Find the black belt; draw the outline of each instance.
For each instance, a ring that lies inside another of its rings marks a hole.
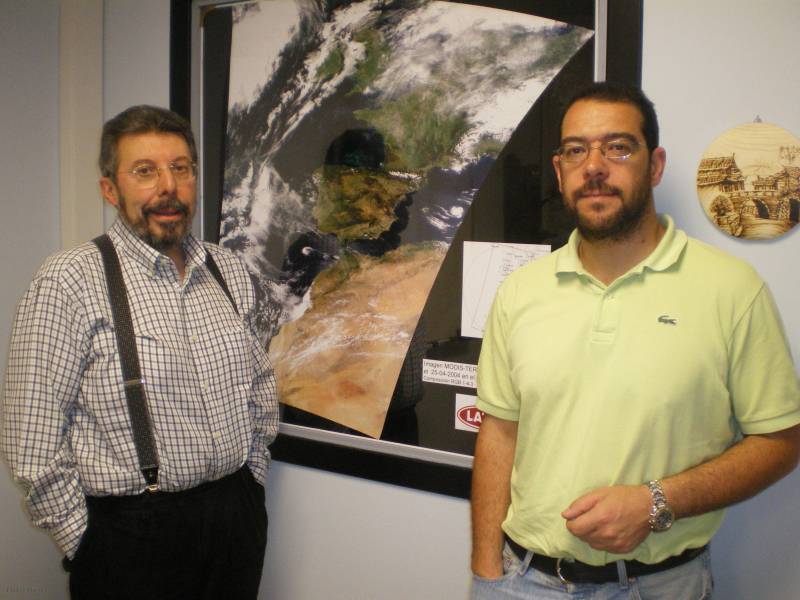
[[[591,565],[578,561],[573,561],[548,557],[534,553],[530,563],[531,567],[561,580],[566,583],[592,583],[599,584],[619,581],[619,577],[616,562],[600,566]],[[696,558],[706,550],[707,546],[688,549],[678,555],[670,557],[660,562],[652,564],[643,563],[635,560],[624,560],[627,576],[631,578],[656,573],[682,565]],[[520,560],[524,560],[528,550],[523,547],[506,535],[505,539],[511,549]]]

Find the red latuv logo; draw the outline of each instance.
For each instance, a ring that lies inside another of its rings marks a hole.
[[[477,429],[479,428],[482,421],[483,413],[473,405],[474,406],[465,406],[458,410],[457,417],[461,423],[470,427]]]

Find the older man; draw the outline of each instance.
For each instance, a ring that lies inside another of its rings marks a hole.
[[[652,189],[661,179],[667,155],[658,144],[658,126],[653,105],[640,90],[601,83],[580,92],[568,105],[561,124],[561,143],[552,160],[566,208],[578,225],[564,248],[513,273],[499,290],[487,328],[478,371],[478,407],[486,412],[477,441],[473,482],[473,592],[479,598],[697,599],[711,597],[711,580],[707,544],[721,523],[724,507],[753,496],[795,468],[800,450],[800,389],[776,309],[766,285],[748,265],[682,233],[668,216],[655,214]]]
[[[32,523],[48,531],[64,553],[73,598],[256,598],[266,545],[265,481],[269,462],[268,446],[277,434],[277,404],[272,370],[255,326],[256,297],[251,280],[241,262],[228,251],[192,237],[190,227],[196,204],[196,150],[189,124],[177,114],[155,107],[136,105],[105,123],[101,140],[100,187],[104,199],[117,208],[118,218],[105,237],[50,257],[40,269],[19,306],[14,323],[6,381],[2,444],[16,478],[23,486]]]

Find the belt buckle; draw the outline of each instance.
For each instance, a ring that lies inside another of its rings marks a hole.
[[[565,578],[561,570],[561,564],[563,560],[563,556],[556,559],[556,572],[557,576],[562,583],[566,585],[570,582]]]

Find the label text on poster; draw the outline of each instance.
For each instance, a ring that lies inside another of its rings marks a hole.
[[[461,387],[476,388],[476,376],[477,366],[469,364],[446,361],[423,359],[423,367],[422,380],[426,382],[457,386]]]

